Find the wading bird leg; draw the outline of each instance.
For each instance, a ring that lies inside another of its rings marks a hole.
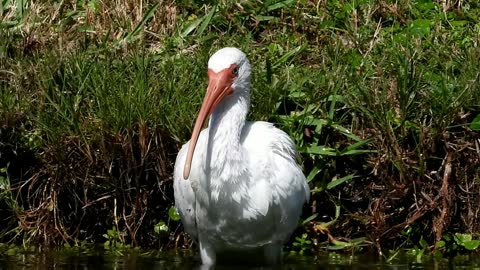
[[[263,249],[264,249],[264,254],[266,263],[270,266],[275,266],[280,264],[282,259],[282,245],[281,243],[273,242],[273,243],[265,245]]]
[[[216,255],[214,250],[210,244],[206,241],[201,239],[203,237],[199,237],[200,251],[201,256],[202,264],[206,266],[211,266],[215,264],[216,262]]]

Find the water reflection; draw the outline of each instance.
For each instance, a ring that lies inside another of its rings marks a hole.
[[[123,255],[101,250],[82,251],[73,249],[69,250],[44,252],[27,252],[11,255],[1,255],[0,260],[0,269],[148,269],[203,269],[199,266],[200,261],[198,257],[189,252],[129,252]],[[389,269],[393,270],[400,269],[479,269],[479,260],[468,257],[462,257],[449,260],[445,259],[438,259],[418,260],[418,258],[400,257],[393,262],[386,262],[375,257],[363,256],[350,257],[346,256],[331,256],[326,255],[315,257],[288,257],[280,270],[319,269],[335,270],[344,269]],[[219,267],[215,270],[238,269],[267,269],[269,268],[235,267]]]

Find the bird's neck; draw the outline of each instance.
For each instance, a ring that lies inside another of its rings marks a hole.
[[[244,127],[250,104],[249,94],[234,94],[231,96],[227,96],[222,103],[220,103],[210,117],[209,126],[208,158],[212,179],[229,178],[235,177],[235,174],[239,173],[244,170],[245,163],[243,149],[241,142],[242,131]]]
[[[235,94],[227,97],[217,107],[212,113],[209,122],[209,135],[210,140],[213,144],[212,146],[216,148],[222,146],[229,148],[240,146],[240,139],[243,128],[245,124],[247,114],[249,110],[250,102],[248,95]]]

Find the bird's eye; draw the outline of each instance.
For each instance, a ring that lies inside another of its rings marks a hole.
[[[232,74],[236,76],[236,74],[237,76],[239,71],[238,67],[236,67],[232,70]]]

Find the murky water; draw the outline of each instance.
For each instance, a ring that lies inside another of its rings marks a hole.
[[[199,258],[192,253],[180,252],[130,252],[123,254],[117,254],[100,250],[94,251],[65,250],[53,252],[34,252],[28,253],[24,252],[12,255],[0,255],[0,269],[200,269]],[[281,269],[295,270],[300,269],[403,269],[480,269],[480,258],[462,257],[451,259],[423,259],[411,257],[398,258],[393,262],[387,262],[374,257],[364,256],[349,257],[345,256],[333,256],[331,254],[314,257],[287,257]],[[267,268],[230,267],[217,267],[214,269],[265,269]]]

